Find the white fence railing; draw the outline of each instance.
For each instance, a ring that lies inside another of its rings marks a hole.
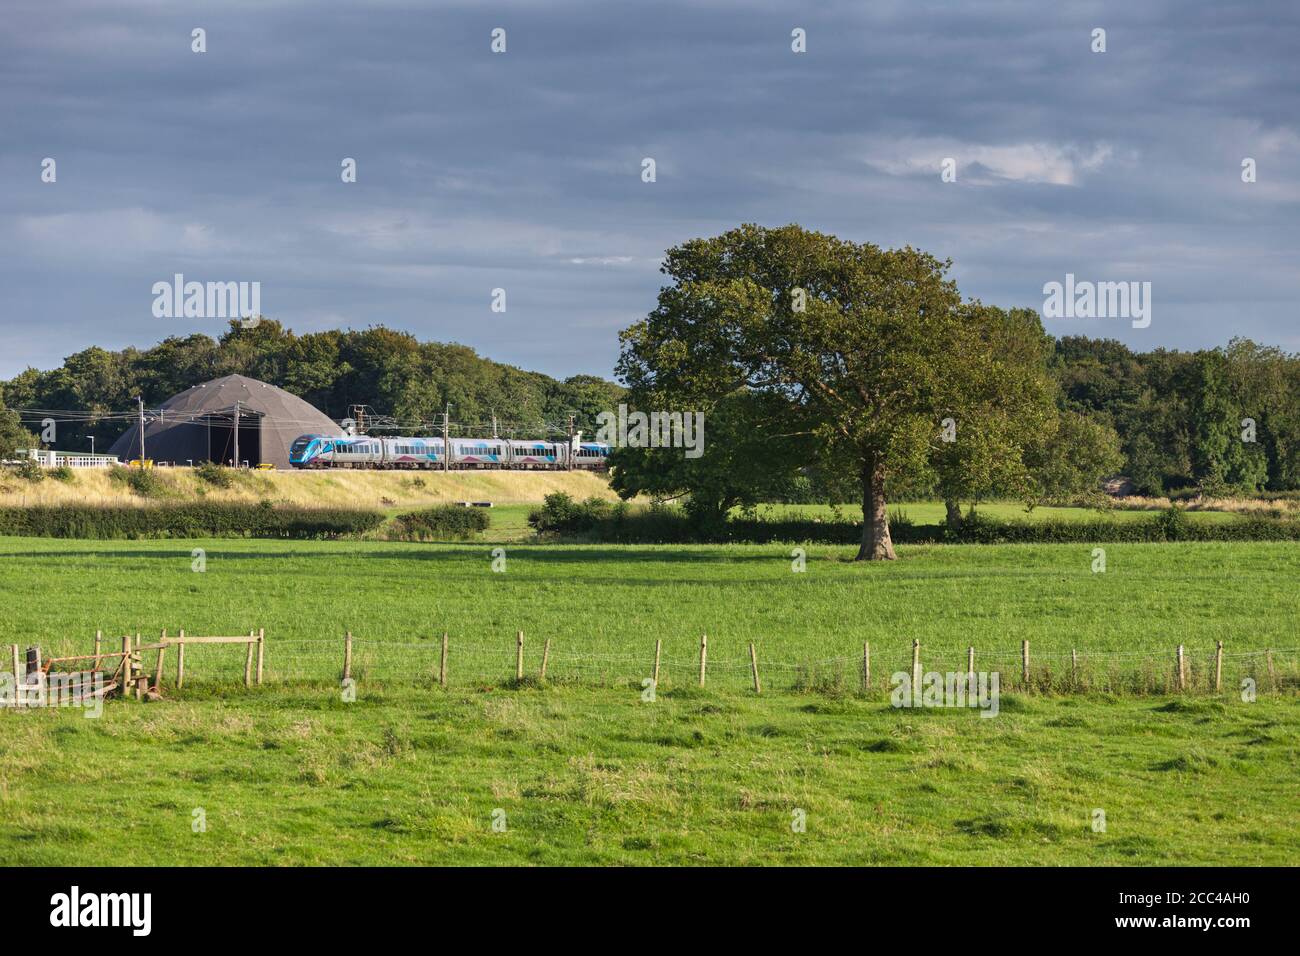
[[[64,466],[74,468],[108,468],[120,463],[118,458],[112,455],[68,452],[49,449],[19,449],[18,454],[31,460],[44,467],[52,468]]]

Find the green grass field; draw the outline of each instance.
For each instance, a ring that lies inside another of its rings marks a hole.
[[[1044,506],[1028,510],[1023,504],[1011,502],[990,502],[977,506],[977,513],[986,517],[1007,521],[1036,522],[1051,520],[1076,521],[1096,520],[1101,517],[1119,521],[1148,520],[1157,512],[1149,510],[1129,510],[1114,508],[1101,511],[1089,508]],[[860,505],[772,505],[760,505],[755,511],[762,517],[801,517],[861,521]],[[917,525],[943,525],[946,519],[946,510],[941,501],[895,503],[889,506],[890,516],[901,515]],[[1186,515],[1190,521],[1224,522],[1239,520],[1241,515],[1226,511],[1189,511]]]
[[[492,571],[492,545],[425,545],[377,542],[163,541],[105,542],[0,538],[0,588],[8,598],[0,642],[87,653],[99,628],[112,649],[121,633],[237,633],[266,628],[267,686],[244,692],[242,648],[190,647],[186,689],[153,703],[110,701],[98,721],[74,709],[0,713],[0,859],[12,863],[870,863],[1021,864],[1291,863],[1300,845],[1296,635],[1300,547],[1285,543],[1108,545],[1106,573],[1093,573],[1089,546],[903,546],[898,563],[855,565],[851,548],[810,546],[802,574],[785,546],[650,547],[505,545],[506,571]],[[921,641],[925,669],[956,670],[973,644],[979,669],[1004,673],[1001,714],[986,720],[975,710],[896,710],[887,703],[889,673],[908,667],[913,637]],[[1023,692],[1016,686],[1021,638],[1031,640],[1035,678],[1066,672],[1071,648],[1082,651],[1085,693]],[[526,631],[526,673],[536,674],[544,639],[552,640],[548,685],[512,688],[516,630]],[[1176,644],[1186,644],[1196,691],[1183,697],[1136,691],[1167,687]],[[345,704],[338,688],[344,630],[353,631],[358,700]],[[1226,642],[1225,693],[1204,690],[1215,640]],[[657,638],[665,643],[657,702],[640,700]],[[433,684],[442,631],[451,633],[450,690]],[[874,687],[864,697],[858,686],[862,641],[872,642]],[[749,692],[748,642],[757,644],[765,694]],[[696,688],[699,634],[709,634],[708,687]],[[1243,704],[1236,686],[1246,675],[1259,681],[1259,700]],[[208,832],[191,833],[192,810],[206,811]],[[793,810],[807,812],[807,833],[790,831]],[[1091,830],[1093,809],[1106,811],[1106,833]],[[194,547],[205,550],[206,571],[192,571]],[[492,831],[493,810],[505,811],[506,832]],[[1275,674],[1265,673],[1263,649],[1274,648]]]
[[[1253,705],[1205,700],[1004,698],[1001,716],[984,720],[972,711],[898,711],[881,702],[793,694],[764,698],[683,689],[642,704],[637,688],[365,692],[344,704],[337,693],[281,689],[217,699],[111,706],[99,721],[68,711],[6,715],[0,722],[0,849],[7,864],[760,864],[1290,864],[1300,843],[1295,803],[1299,708],[1294,699],[1261,699]],[[795,810],[806,813],[806,833],[792,832]],[[1105,833],[1091,828],[1095,810],[1105,811]],[[197,809],[205,814],[206,832],[192,830]],[[505,832],[492,830],[497,810],[504,811]]]
[[[112,542],[0,538],[0,588],[17,596],[0,624],[0,643],[40,644],[48,651],[87,652],[97,628],[112,640],[122,633],[241,633],[265,627],[270,645],[268,667],[275,676],[328,679],[337,670],[343,633],[350,629],[359,642],[358,659],[378,676],[398,675],[430,663],[443,630],[453,636],[453,663],[466,679],[493,680],[513,673],[515,632],[526,631],[531,668],[546,637],[554,640],[554,674],[597,672],[619,679],[644,675],[656,639],[663,639],[670,681],[691,673],[701,633],[707,634],[718,681],[744,686],[751,640],[769,667],[859,657],[864,640],[872,642],[880,673],[908,663],[912,639],[921,640],[927,662],[955,667],[973,644],[980,662],[1015,659],[1025,638],[1039,661],[1077,649],[1086,656],[1147,653],[1167,662],[1182,643],[1199,667],[1219,639],[1230,654],[1297,645],[1293,622],[1300,616],[1300,547],[1287,543],[1112,544],[1106,547],[1107,571],[1094,574],[1088,545],[902,546],[898,562],[865,565],[851,562],[852,547],[807,546],[805,573],[795,573],[790,546],[565,546],[506,543],[504,573],[493,572],[493,545],[227,540]],[[192,571],[194,547],[205,550],[206,571]],[[409,645],[371,654],[366,642]],[[203,674],[205,656],[195,656],[196,674]]]

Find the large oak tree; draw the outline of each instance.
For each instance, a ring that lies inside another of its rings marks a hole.
[[[862,488],[863,536],[857,559],[894,559],[885,498],[886,479],[933,469],[944,417],[960,423],[999,407],[998,434],[989,447],[1020,449],[1004,437],[1017,407],[1041,405],[1047,392],[1037,378],[1044,373],[1041,325],[1027,346],[1010,348],[1017,327],[1033,332],[1023,318],[962,301],[955,284],[946,276],[950,263],[910,247],[888,250],[866,243],[854,243],[792,225],[772,229],[747,224],[715,238],[692,240],[667,252],[662,270],[670,279],[649,316],[624,331],[618,370],[638,407],[645,409],[707,408],[739,388],[774,397],[811,431],[813,453],[829,473],[849,469]],[[1023,421],[1024,428],[1038,427],[1036,417]]]

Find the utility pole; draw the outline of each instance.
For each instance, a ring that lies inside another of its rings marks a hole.
[[[444,445],[443,449],[444,471],[445,473],[449,472],[450,456],[449,433],[449,416],[451,404],[447,403],[445,407],[443,427],[443,431]]]
[[[137,396],[139,416],[139,456],[142,468],[144,467],[145,451],[144,420],[144,408],[142,395]]]
[[[492,412],[492,418],[493,438],[495,441],[498,437],[498,431],[497,418],[495,413],[495,409],[493,407]]]
[[[234,426],[234,460],[233,464],[236,469],[239,467],[240,456],[239,455],[239,435],[240,413],[240,402],[236,401],[235,405]]]
[[[566,457],[566,470],[572,470],[572,461],[575,453],[574,442],[574,432],[575,418],[573,414],[569,414],[568,419],[568,443]]]

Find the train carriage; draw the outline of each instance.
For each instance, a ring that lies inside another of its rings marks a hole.
[[[441,438],[399,437],[387,437],[382,439],[382,456],[381,467],[400,468],[422,468],[441,467],[443,462],[443,442]]]
[[[606,443],[575,443],[572,447],[566,442],[458,438],[450,441],[450,462],[444,460],[444,443],[441,437],[393,436],[389,437],[302,435],[290,447],[290,465],[297,468],[431,469],[449,467],[460,469],[560,469],[564,468],[599,469],[607,466],[609,447]]]
[[[470,468],[506,468],[509,463],[509,451],[507,443],[500,439],[451,439],[452,465]]]
[[[511,440],[509,444],[511,467],[525,469],[542,469],[564,467],[567,461],[567,446],[561,443],[537,441]]]
[[[610,448],[608,444],[602,443],[577,443],[574,449],[571,463],[573,468],[600,469],[607,467]]]

